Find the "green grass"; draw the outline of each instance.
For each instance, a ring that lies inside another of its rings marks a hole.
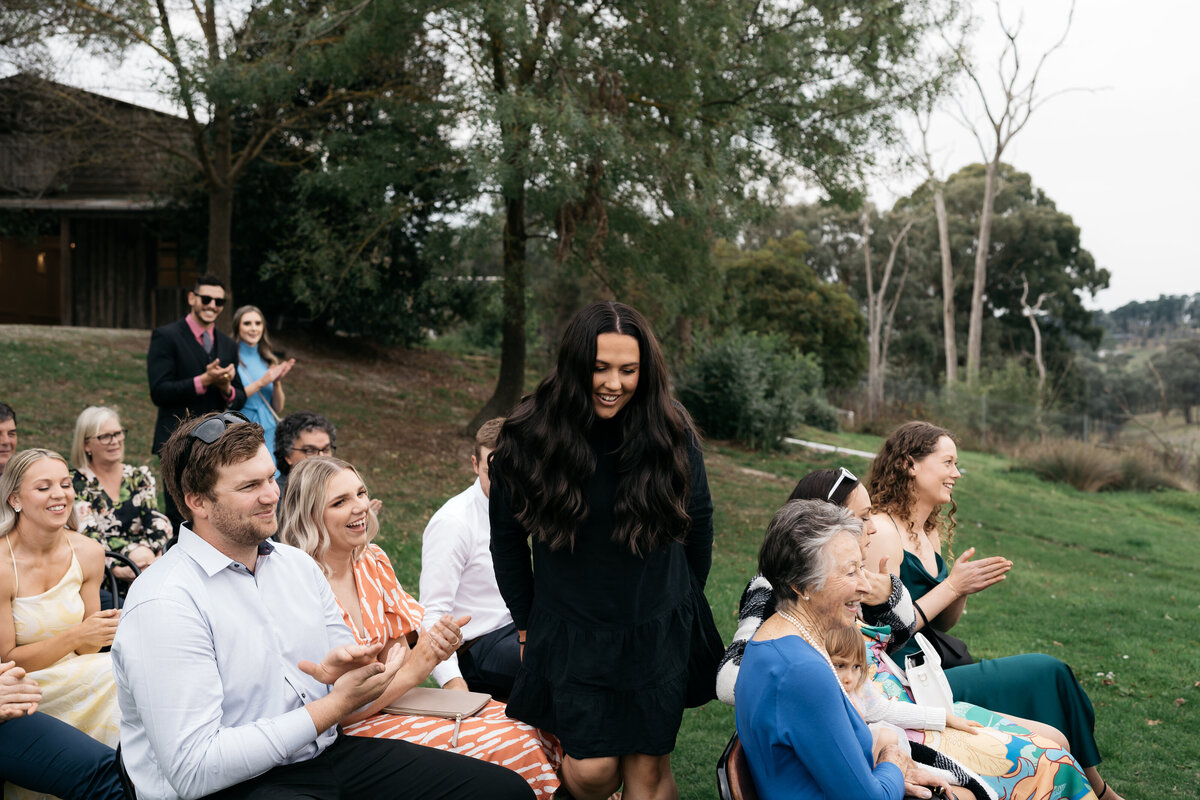
[[[1200,783],[1200,756],[1193,737],[1200,724],[1200,495],[1178,492],[1085,494],[1016,470],[1006,458],[967,451],[961,454],[964,476],[956,488],[959,527],[954,544],[958,553],[973,545],[980,555],[1003,554],[1016,562],[1008,580],[972,598],[957,631],[978,658],[1041,650],[1070,664],[1094,701],[1104,776],[1128,799],[1193,798]],[[470,483],[470,441],[461,430],[491,390],[495,361],[431,351],[381,351],[280,337],[298,364],[288,383],[288,409],[311,408],[327,414],[339,425],[339,454],[363,468],[372,493],[385,499],[382,539],[405,586],[415,589],[420,568],[420,535],[428,518],[450,496]],[[130,434],[130,458],[146,457],[155,413],[146,392],[144,358],[149,333],[0,327],[0,399],[18,408],[22,446],[67,448],[75,414],[90,402],[118,405]],[[706,592],[725,640],[735,629],[737,600],[755,569],[758,544],[769,517],[807,470],[842,464],[865,476],[867,460],[792,449],[771,453],[750,452],[727,443],[709,441],[706,456],[716,514],[715,560]],[[732,710],[715,702],[686,713],[673,763],[683,800],[716,797],[714,765],[733,727]],[[880,445],[879,437],[805,430],[796,436],[872,452]]]

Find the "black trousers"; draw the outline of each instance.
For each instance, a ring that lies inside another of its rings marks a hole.
[[[478,798],[482,800],[534,800],[533,790],[521,776],[506,768],[476,759],[402,741],[342,735],[315,759],[301,763],[277,767],[260,776],[209,796],[221,800],[273,800],[285,798],[309,798],[313,800],[391,800],[396,797],[429,800],[457,798]]]
[[[469,688],[473,691],[488,693],[501,700],[507,700],[511,693],[516,675],[521,663],[519,638],[515,624],[511,624],[475,639],[467,650],[460,650],[458,655],[460,671]]]
[[[34,791],[47,793],[66,800],[123,800],[124,794],[119,781],[115,751],[60,720],[39,712],[32,715],[9,720],[0,724],[0,789],[6,781]]]

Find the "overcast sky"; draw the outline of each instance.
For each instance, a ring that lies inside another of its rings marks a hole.
[[[1046,64],[1039,80],[1044,94],[1067,89],[1088,89],[1051,98],[1009,146],[1003,159],[1025,172],[1081,227],[1083,244],[1112,275],[1111,286],[1086,304],[1109,310],[1133,300],[1153,299],[1162,294],[1200,293],[1200,246],[1189,238],[1198,227],[1200,168],[1200,58],[1192,55],[1200,30],[1200,2],[1192,0],[1079,0],[1068,39]],[[81,87],[161,109],[162,101],[147,84],[145,61],[135,60],[118,71],[81,57],[72,63],[64,80]],[[1062,34],[1070,0],[1002,0],[1006,20],[1026,15],[1019,43],[1027,67]],[[980,158],[978,146],[959,124],[945,114],[935,119],[931,133],[937,161],[947,175]],[[973,43],[987,90],[996,91],[994,59],[1003,43],[991,1],[975,0],[975,10],[981,21]],[[895,197],[880,189],[875,192],[877,203],[889,206]],[[906,194],[917,180],[891,185]]]

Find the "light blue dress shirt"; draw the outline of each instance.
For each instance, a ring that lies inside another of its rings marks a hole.
[[[140,800],[198,798],[247,780],[280,765],[305,761],[321,753],[337,736],[336,728],[318,732],[304,705],[329,693],[330,688],[299,670],[299,660],[318,662],[333,648],[354,643],[324,575],[308,554],[283,544],[264,542],[253,573],[223,554],[186,527],[181,527],[178,543],[132,584],[112,649],[120,708],[123,757]]]

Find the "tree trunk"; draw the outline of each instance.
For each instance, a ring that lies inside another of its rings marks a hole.
[[[957,359],[953,269],[948,228],[948,217],[942,189],[939,183],[934,193],[934,202],[937,221],[942,272],[944,345],[945,355],[945,384],[951,386],[957,382]]]
[[[985,188],[976,253],[968,334],[967,381],[969,386],[976,385],[980,375],[983,316],[983,297],[986,280],[987,263],[997,179],[998,163],[995,159],[986,164]]]
[[[228,108],[215,111],[212,122],[213,142],[212,152],[213,170],[208,182],[209,206],[209,226],[206,271],[215,275],[224,282],[226,289],[226,305],[231,311],[235,307],[231,268],[231,247],[234,186],[231,174],[232,148],[232,121]],[[232,313],[222,315],[226,326],[231,325]]]
[[[874,285],[874,278],[871,265],[870,238],[870,206],[864,210],[862,217],[865,278],[867,294],[868,351],[869,355],[868,370],[868,400],[867,413],[868,419],[876,419],[881,409],[883,392],[882,381],[881,343],[880,339],[882,324],[882,295],[885,287],[881,286],[877,294]]]
[[[512,197],[506,199],[506,220],[503,238],[503,312],[501,358],[498,381],[491,397],[468,424],[467,433],[472,436],[483,423],[493,418],[508,415],[521,398],[524,388],[526,345],[525,325],[526,317],[526,263],[527,237],[525,222],[525,189],[522,185]]]

